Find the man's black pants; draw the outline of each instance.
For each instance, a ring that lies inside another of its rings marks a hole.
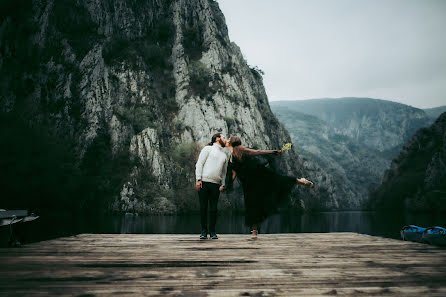
[[[201,223],[202,231],[215,232],[215,228],[217,216],[217,205],[220,192],[219,189],[220,185],[208,182],[202,182],[202,188],[198,192],[200,204]],[[209,206],[209,230],[208,227],[207,220],[208,204]]]

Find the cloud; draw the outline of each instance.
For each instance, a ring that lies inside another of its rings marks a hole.
[[[271,1],[267,0],[219,0],[220,6],[226,17],[230,38],[238,44],[251,65],[257,65],[265,71],[264,83],[270,100],[352,96],[364,97],[368,94],[377,94],[373,97],[393,100],[416,106],[431,107],[446,104],[446,93],[442,85],[446,85],[446,35],[443,30],[446,26],[446,1],[386,0],[376,1],[354,0]]]

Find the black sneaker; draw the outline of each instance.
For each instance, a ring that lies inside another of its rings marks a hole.
[[[200,235],[200,239],[207,239],[207,231],[202,231],[202,233]]]
[[[215,232],[211,232],[210,234],[210,238],[213,239],[218,239],[218,237],[216,233]]]

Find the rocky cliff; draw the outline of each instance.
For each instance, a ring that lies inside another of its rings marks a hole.
[[[443,113],[430,127],[421,129],[406,143],[398,156],[392,160],[391,166],[385,173],[382,184],[374,191],[371,194],[370,206],[374,208],[395,209],[406,209],[416,211],[446,211],[446,113]]]
[[[11,122],[11,128],[18,133],[6,133],[5,143],[15,141],[20,148],[27,135],[45,135],[37,151],[38,158],[48,152],[57,151],[55,164],[52,168],[37,162],[32,170],[44,172],[48,179],[38,190],[44,192],[41,203],[56,203],[59,196],[67,194],[67,200],[78,200],[84,208],[104,195],[104,203],[116,210],[156,213],[177,212],[197,209],[198,205],[193,188],[195,159],[202,145],[210,140],[210,136],[216,131],[240,136],[246,145],[259,148],[279,148],[290,140],[289,135],[271,112],[260,73],[248,66],[237,45],[229,41],[224,18],[215,0],[112,0],[104,1],[76,0],[6,0],[1,2],[0,51],[0,73],[1,77],[0,104],[3,120]],[[16,161],[3,172],[5,191],[28,197],[29,193],[21,189],[10,173],[22,176],[26,184],[29,171],[15,165],[23,163],[27,157],[16,151],[1,159]],[[296,154],[291,151],[272,161],[272,165],[286,173],[300,176],[306,174]],[[299,206],[318,208],[317,190],[311,193],[305,189],[298,189],[293,203]],[[236,191],[223,196],[221,204],[222,208],[240,204],[241,196]],[[53,175],[57,175],[62,182],[55,182]],[[39,174],[33,174],[34,181],[39,179]],[[50,202],[45,200],[48,195],[52,197]],[[77,186],[76,178],[83,182]]]

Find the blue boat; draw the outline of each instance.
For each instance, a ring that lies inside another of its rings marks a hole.
[[[434,245],[446,245],[446,228],[435,226],[437,227],[431,227],[425,228],[414,225],[409,225],[403,227],[400,232],[401,236],[403,240],[426,243]]]
[[[433,245],[446,245],[446,228],[444,228],[436,226],[436,227],[425,228],[427,229],[423,232],[423,241]]]
[[[419,242],[424,242],[423,235],[424,232],[427,228],[420,227],[415,225],[409,225],[403,227],[400,232],[401,236],[403,240]]]

